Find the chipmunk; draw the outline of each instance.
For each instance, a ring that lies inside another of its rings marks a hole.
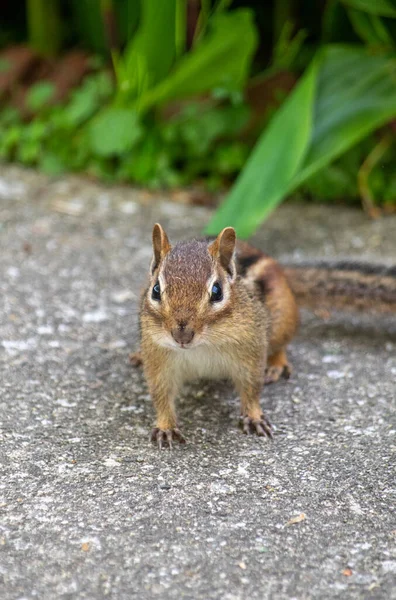
[[[237,241],[233,227],[224,228],[216,238],[180,242],[172,247],[163,228],[157,223],[152,234],[153,252],[148,285],[142,296],[140,315],[141,350],[131,361],[138,365],[141,361],[158,418],[150,438],[161,447],[164,443],[171,447],[174,440],[184,443],[185,439],[178,426],[175,410],[175,398],[184,382],[198,378],[231,379],[240,395],[241,425],[244,432],[273,438],[272,425],[260,407],[260,396],[263,385],[291,375],[291,369],[286,352],[287,346],[297,331],[299,316],[297,301],[311,306],[316,303],[338,307],[348,305],[353,297],[357,307],[367,306],[383,312],[396,311],[396,269],[342,262],[329,270],[325,263],[284,269],[272,258],[245,242]]]

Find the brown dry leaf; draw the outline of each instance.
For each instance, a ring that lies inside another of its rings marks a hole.
[[[353,573],[351,569],[349,568],[347,568],[342,571],[342,573],[343,575],[348,577],[352,576]]]
[[[88,542],[83,542],[81,546],[81,550],[85,552],[88,552],[90,549],[90,543]]]
[[[286,526],[288,526],[296,524],[306,519],[306,517],[305,513],[301,513],[301,514],[297,516],[292,518],[287,522]]]

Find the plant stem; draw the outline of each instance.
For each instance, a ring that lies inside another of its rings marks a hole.
[[[100,0],[100,7],[105,35],[110,52],[113,52],[119,50],[119,38],[118,34],[117,21],[115,13],[114,6],[112,0]]]
[[[385,133],[381,138],[378,144],[376,144],[364,161],[358,172],[358,188],[364,210],[370,217],[375,218],[379,216],[381,212],[379,208],[375,206],[374,198],[370,188],[368,179],[373,169],[393,143],[393,137],[391,133]]]
[[[29,45],[41,54],[45,56],[51,57],[56,55],[60,49],[62,42],[62,30],[60,12],[60,4],[59,0],[27,0],[27,11],[28,33]]]

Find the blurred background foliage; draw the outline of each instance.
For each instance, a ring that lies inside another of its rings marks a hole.
[[[396,121],[396,0],[143,0],[31,0],[10,2],[0,0],[0,158],[38,167],[51,174],[80,170],[106,181],[130,182],[152,188],[189,186],[211,192],[231,189],[207,230],[212,233],[225,225],[235,225],[240,235],[247,237],[281,200],[291,196],[315,201],[360,203],[371,216],[396,209]],[[198,201],[211,201],[207,193],[200,193]]]

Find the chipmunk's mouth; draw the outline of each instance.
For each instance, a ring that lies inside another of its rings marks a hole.
[[[188,350],[193,348],[197,346],[198,345],[195,340],[194,341],[187,343],[178,343],[176,344],[178,348],[185,350]]]
[[[174,337],[170,331],[166,329],[159,333],[156,333],[155,338],[153,335],[153,341],[158,345],[165,348],[173,350],[184,351],[193,350],[198,347],[205,343],[204,339],[203,332],[195,333],[193,337],[188,341],[182,339],[178,340]]]
[[[201,345],[202,341],[197,337],[194,337],[194,339],[187,343],[183,342],[176,342],[173,338],[171,344],[174,349],[181,350],[185,351],[192,350]]]

